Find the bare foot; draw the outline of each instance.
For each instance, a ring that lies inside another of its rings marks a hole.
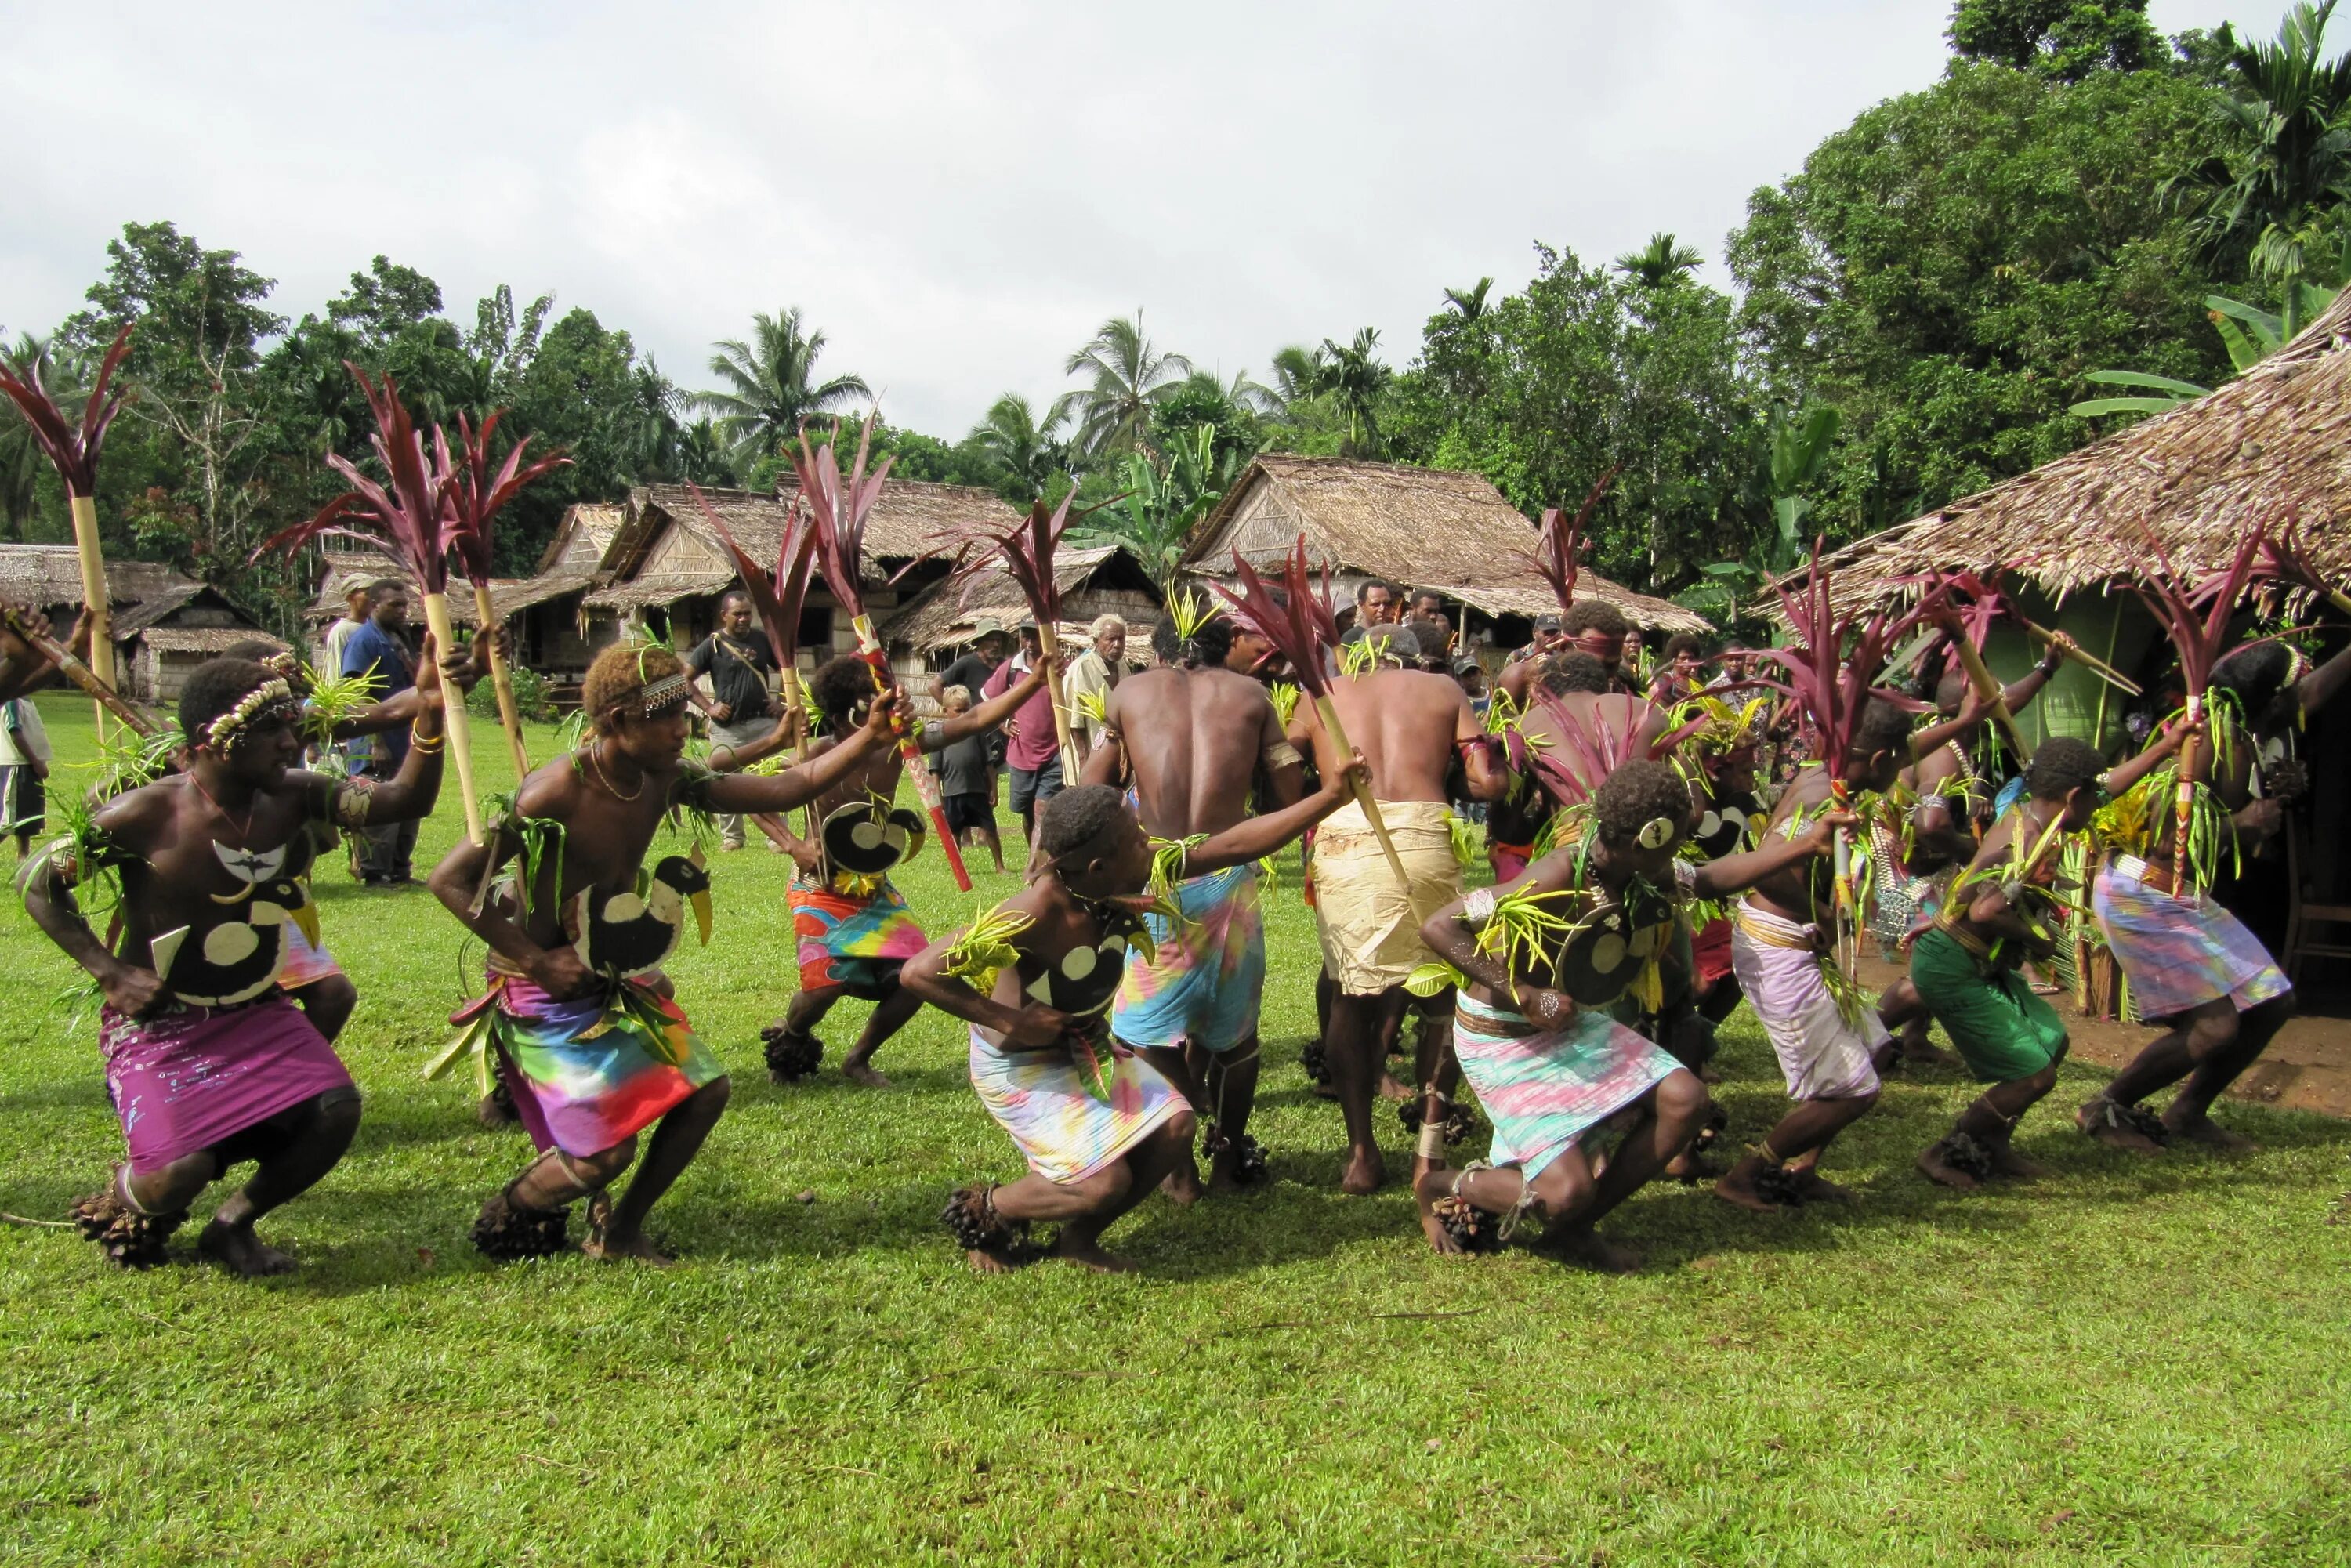
[[[1791,1168],[1789,1175],[1792,1186],[1802,1201],[1808,1203],[1822,1202],[1850,1203],[1855,1201],[1855,1194],[1850,1189],[1822,1177],[1814,1167]]]
[[[1342,1176],[1341,1186],[1343,1192],[1352,1196],[1364,1196],[1378,1190],[1385,1179],[1384,1160],[1375,1145],[1351,1149],[1349,1160]]]
[[[2102,1096],[2085,1103],[2076,1113],[2077,1127],[2095,1140],[2108,1146],[2147,1154],[2161,1154],[2163,1145],[2136,1128],[2120,1113],[2122,1108]]]
[[[1311,1087],[1312,1094],[1316,1097],[1326,1101],[1336,1102],[1340,1097],[1337,1090],[1333,1084],[1326,1080],[1311,1081]]]
[[[197,1251],[246,1278],[277,1276],[294,1272],[298,1265],[293,1257],[260,1243],[250,1226],[230,1226],[215,1218],[199,1234]]]
[[[1977,1177],[1950,1165],[1948,1160],[1944,1143],[1939,1140],[1918,1154],[1915,1163],[1917,1169],[1931,1181],[1957,1190],[1966,1191],[1978,1189],[1981,1184]]]
[[[1178,1207],[1188,1207],[1199,1199],[1204,1190],[1196,1163],[1188,1156],[1162,1180],[1161,1190]]]
[[[1722,1175],[1720,1167],[1691,1151],[1686,1150],[1677,1155],[1663,1167],[1661,1175],[1667,1178],[1691,1184]]]
[[[1050,1255],[1096,1272],[1120,1274],[1136,1272],[1135,1264],[1103,1249],[1095,1239],[1074,1236],[1070,1228],[1065,1227],[1056,1240]]]
[[[2052,1174],[2050,1167],[2018,1153],[2011,1146],[2001,1145],[1991,1149],[1994,1175],[2005,1177],[2028,1180],[2043,1177]]]
[[[1711,1190],[1714,1196],[1727,1202],[1756,1213],[1775,1214],[1782,1211],[1782,1207],[1764,1197],[1754,1186],[1754,1174],[1747,1169],[1747,1162],[1743,1162],[1717,1180]]]
[[[2227,1131],[2204,1113],[2183,1113],[2176,1107],[2162,1115],[2163,1124],[2174,1138],[2190,1141],[2220,1153],[2242,1154],[2253,1152],[2260,1146],[2250,1140]]]
[[[1378,1092],[1379,1098],[1385,1101],[1401,1103],[1414,1099],[1416,1093],[1395,1078],[1393,1073],[1384,1069]]]
[[[966,1251],[967,1264],[974,1272],[986,1275],[1002,1275],[1013,1272],[1019,1265],[1010,1260],[989,1252],[975,1249]]]
[[[642,1230],[620,1232],[607,1228],[592,1231],[581,1248],[582,1254],[592,1260],[609,1261],[633,1260],[659,1268],[673,1267],[676,1261],[674,1257],[659,1249]]]
[[[1237,1150],[1226,1149],[1213,1156],[1207,1188],[1209,1193],[1217,1194],[1246,1191],[1254,1184],[1241,1180],[1238,1176],[1239,1154]]]
[[[1463,1255],[1464,1249],[1435,1215],[1432,1207],[1437,1200],[1449,1194],[1457,1174],[1448,1168],[1439,1166],[1431,1167],[1415,1177],[1413,1187],[1420,1221],[1425,1236],[1435,1253],[1450,1256]]]
[[[892,1082],[883,1074],[871,1066],[866,1061],[852,1058],[842,1061],[841,1069],[843,1076],[851,1082],[862,1087],[876,1089],[886,1089],[892,1087]]]
[[[1547,1235],[1544,1247],[1565,1262],[1605,1273],[1626,1274],[1637,1270],[1642,1260],[1638,1252],[1609,1242],[1590,1228],[1570,1230],[1554,1240]]]

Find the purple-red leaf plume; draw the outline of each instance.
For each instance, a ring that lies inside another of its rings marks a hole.
[[[1318,589],[1308,569],[1305,537],[1302,532],[1282,564],[1277,584],[1269,584],[1236,549],[1232,560],[1240,586],[1238,591],[1219,584],[1211,585],[1230,607],[1236,621],[1262,637],[1287,660],[1299,685],[1317,699],[1328,694],[1329,681],[1323,664],[1323,652],[1337,645],[1340,637],[1328,601],[1330,576],[1326,567]]]
[[[107,433],[127,393],[127,388],[110,388],[115,373],[129,351],[133,325],[124,324],[103,359],[78,427],[70,424],[44,384],[37,356],[24,364],[0,368],[0,386],[16,404],[31,428],[34,438],[55,466],[70,497],[94,497],[97,462]]]

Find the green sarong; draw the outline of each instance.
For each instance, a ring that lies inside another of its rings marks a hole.
[[[1930,927],[1917,937],[1911,947],[1909,977],[1928,1010],[1943,1027],[1973,1076],[1983,1082],[2005,1082],[2029,1077],[2061,1061],[2068,1047],[2067,1032],[2060,1017],[2044,998],[2033,993],[2019,969],[2002,967],[1990,972],[1944,929]]]

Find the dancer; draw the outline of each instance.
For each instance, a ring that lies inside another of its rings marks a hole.
[[[1463,693],[1450,678],[1408,668],[1418,653],[1406,632],[1376,628],[1370,638],[1373,664],[1364,673],[1332,682],[1331,697],[1345,732],[1366,758],[1373,793],[1411,883],[1402,888],[1360,804],[1349,803],[1318,827],[1314,852],[1315,908],[1326,967],[1338,982],[1324,1051],[1344,1115],[1348,1146],[1341,1189],[1355,1196],[1377,1190],[1386,1174],[1372,1125],[1373,1101],[1381,1077],[1384,1037],[1411,999],[1403,986],[1415,970],[1434,958],[1422,936],[1423,922],[1460,894],[1460,868],[1453,850],[1446,774],[1457,752],[1463,760],[1471,799],[1499,800],[1508,783]],[[1448,1043],[1454,1001],[1449,988],[1417,1001],[1421,1020],[1416,1053],[1416,1082],[1448,1094],[1456,1076]],[[1301,703],[1297,713],[1311,721],[1318,751],[1329,749],[1311,705]]]
[[[397,773],[384,779],[340,779],[294,768],[303,747],[298,702],[282,678],[253,661],[219,658],[194,671],[182,691],[178,718],[190,743],[184,771],[119,794],[30,867],[24,883],[26,908],[39,927],[99,983],[109,1090],[129,1147],[106,1190],[77,1202],[72,1218],[115,1263],[140,1268],[164,1261],[164,1243],[205,1186],[239,1163],[256,1162],[255,1175],[223,1203],[199,1237],[198,1251],[246,1276],[287,1273],[295,1260],[256,1237],[256,1220],[316,1185],[346,1153],[360,1120],[360,1094],[326,1037],[277,985],[292,926],[316,922],[306,884],[315,822],[364,829],[428,815],[438,794],[444,734],[438,672],[423,670],[410,745]],[[86,898],[112,892],[119,933],[111,950],[93,933],[74,890]]]
[[[465,1051],[501,1065],[539,1155],[484,1207],[473,1230],[476,1247],[496,1259],[550,1254],[564,1245],[569,1204],[601,1193],[635,1161],[641,1131],[653,1126],[642,1166],[618,1202],[591,1204],[588,1256],[668,1261],[643,1229],[649,1209],[686,1168],[724,1109],[730,1091],[724,1067],[693,1032],[659,967],[675,943],[687,904],[706,894],[707,878],[695,860],[671,855],[646,872],[645,856],[664,817],[786,811],[840,781],[890,740],[890,698],[874,703],[862,727],[804,767],[774,776],[715,772],[685,762],[687,675],[677,656],[658,646],[613,645],[592,662],[580,694],[594,731],[584,748],[533,770],[486,845],[462,840],[428,879],[435,896],[490,949],[487,990],[453,1018],[465,1030],[429,1071],[439,1071]],[[517,873],[493,887],[492,877],[517,860]]]
[[[1916,1166],[1930,1180],[1965,1191],[1993,1176],[2030,1177],[2044,1173],[2011,1147],[2020,1116],[2052,1090],[2069,1040],[2062,1019],[2019,972],[2026,958],[2047,959],[2064,925],[2049,890],[2056,877],[2060,836],[2085,831],[2107,791],[2125,791],[2178,750],[2189,729],[2177,725],[2138,757],[2109,774],[2098,751],[2079,740],[2053,737],[2037,748],[2025,771],[2027,799],[2002,815],[1909,953],[1908,975],[1927,1010],[1942,1025],[1973,1077],[1991,1086],[1959,1115],[1949,1134],[1919,1154]]]
[[[1810,869],[1792,867],[1760,880],[1734,911],[1732,971],[1771,1041],[1795,1108],[1715,1184],[1715,1194],[1736,1206],[1768,1213],[1784,1201],[1847,1200],[1851,1194],[1819,1175],[1817,1163],[1831,1140],[1876,1104],[1880,1086],[1873,1055],[1888,1036],[1876,1015],[1829,956]],[[1891,703],[1873,697],[1860,715],[1845,760],[1844,778],[1856,792],[1882,791],[1894,782],[1907,754],[1908,716]],[[1763,842],[1796,832],[1832,799],[1829,770],[1808,762],[1798,772],[1776,806]]]
[[[1687,786],[1671,764],[1635,759],[1614,770],[1592,795],[1588,827],[1507,887],[1479,890],[1436,913],[1423,926],[1424,940],[1466,977],[1453,1043],[1463,1071],[1494,1124],[1492,1160],[1458,1172],[1437,1166],[1417,1175],[1414,1188],[1431,1245],[1440,1252],[1488,1249],[1507,1239],[1520,1213],[1538,1208],[1549,1244],[1567,1260],[1610,1272],[1636,1268],[1638,1257],[1600,1238],[1593,1227],[1693,1141],[1710,1107],[1698,1078],[1662,1047],[1614,1019],[1608,1009],[1628,994],[1656,989],[1683,897],[1719,897],[1818,857],[1852,817],[1835,812],[1814,819],[1803,834],[1699,865],[1676,855],[1695,819]],[[1638,1113],[1604,1165],[1583,1147],[1587,1134],[1627,1109]]]
[[[2231,1153],[2252,1146],[2210,1119],[2211,1104],[2259,1056],[2295,1009],[2292,985],[2253,933],[2209,890],[2199,890],[2189,868],[2177,864],[2172,796],[2176,770],[2164,770],[2139,783],[2137,799],[2120,801],[2118,841],[2094,881],[2094,908],[2142,1019],[2169,1025],[2076,1114],[2079,1127],[2104,1143],[2149,1153],[2178,1138]],[[2284,815],[2276,800],[2254,798],[2256,745],[2246,725],[2319,709],[2341,690],[2351,659],[2343,653],[2297,682],[2285,679],[2290,664],[2257,646],[2237,650],[2212,668],[2212,737],[2191,748],[2193,779],[2212,792],[2233,834],[2255,839],[2282,828]],[[2181,1087],[2159,1119],[2139,1108],[2139,1101],[2177,1082]]]
[[[1038,862],[1028,886],[953,941],[934,944],[904,967],[907,989],[970,1025],[969,1073],[983,1103],[1024,1155],[1029,1172],[1014,1183],[969,1185],[952,1195],[944,1218],[976,1272],[1001,1273],[1029,1258],[1025,1231],[1035,1221],[1061,1222],[1051,1255],[1102,1271],[1128,1271],[1133,1266],[1102,1249],[1101,1233],[1150,1193],[1189,1154],[1196,1121],[1183,1095],[1145,1060],[1117,1046],[1103,1019],[1123,976],[1117,956],[1145,942],[1137,899],[1153,873],[1154,849],[1117,790],[1083,784],[1059,795],[1040,812]],[[1188,880],[1259,859],[1348,800],[1362,766],[1359,757],[1347,768],[1332,767],[1322,790],[1280,811],[1243,820],[1226,831],[1184,846],[1180,870]]]
[[[797,869],[788,898],[797,940],[800,986],[783,1019],[762,1034],[772,1080],[786,1083],[817,1069],[824,1048],[814,1032],[835,1003],[846,996],[877,1004],[841,1070],[852,1083],[888,1088],[890,1081],[872,1066],[873,1055],[918,1011],[921,1000],[898,984],[904,963],[924,948],[926,940],[888,873],[917,840],[922,824],[883,839],[872,857],[859,856],[847,843],[856,827],[895,799],[904,758],[894,746],[871,755],[858,767],[832,776],[810,809],[813,832],[790,843]],[[872,667],[855,655],[841,655],[817,669],[808,687],[825,726],[809,747],[812,761],[864,733],[876,692]],[[1016,682],[977,707],[926,722],[916,732],[921,750],[935,754],[959,741],[981,737],[1042,693],[1048,667],[1040,655]],[[845,852],[859,861],[855,866],[840,863]]]
[[[1153,952],[1130,951],[1110,1027],[1120,1044],[1136,1049],[1206,1120],[1211,1188],[1227,1189],[1262,1176],[1265,1156],[1247,1130],[1259,1073],[1258,1020],[1267,963],[1256,866],[1245,860],[1194,873],[1160,893],[1176,913],[1145,916]],[[1086,783],[1114,786],[1123,766],[1132,770],[1136,808],[1145,831],[1155,841],[1181,845],[1229,831],[1249,816],[1254,781],[1263,768],[1270,807],[1279,811],[1300,800],[1302,767],[1263,685],[1223,667],[1230,640],[1230,619],[1214,615],[1181,639],[1176,619],[1163,620],[1153,635],[1161,667],[1128,676],[1107,700],[1102,745],[1087,762]],[[1187,1147],[1168,1178],[1170,1197],[1187,1205],[1200,1194],[1199,1177]]]

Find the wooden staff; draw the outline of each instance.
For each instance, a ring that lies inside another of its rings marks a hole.
[[[1991,719],[2000,731],[2020,769],[2030,756],[2030,748],[2025,747],[2012,715],[2008,711],[2001,685],[1989,669],[1970,639],[1961,630],[1951,634],[1955,651],[1979,699],[1988,705]]]
[[[1057,738],[1064,788],[1074,787],[1078,779],[1078,761],[1063,690],[1062,675],[1058,664],[1058,643],[1055,626],[1050,620],[1040,617],[1039,622],[1040,652],[1047,666],[1046,685]]]
[[[159,725],[123,698],[65,645],[36,629],[12,607],[0,604],[0,615],[10,630],[56,666],[68,681],[91,697],[102,711],[110,713],[137,734],[149,737],[158,732]]]
[[[2068,638],[2064,649],[2064,657],[2088,669],[2110,685],[2134,696],[2143,695],[2142,688],[2105,662],[2089,653]],[[2056,643],[2057,634],[2019,615],[2014,618],[2032,639],[2044,648]]]
[[[469,731],[462,700],[448,706],[445,724],[448,749],[456,768],[468,834],[471,841],[478,845],[486,841],[485,825],[475,785]],[[436,590],[423,594],[427,623],[435,645],[434,654],[455,647],[446,594]]]
[[[1367,779],[1358,780],[1353,787],[1356,799],[1400,886],[1409,897],[1413,883],[1395,847]],[[1327,693],[1317,693],[1313,698],[1316,711],[1341,762],[1351,757],[1353,749],[1339,719],[1335,706]]]
[[[110,615],[94,496],[70,494],[69,506],[91,635],[89,670],[110,694],[119,686],[110,631]],[[111,704],[99,702],[98,733],[104,737],[104,716],[112,709]]]
[[[521,729],[521,723],[511,683],[508,666],[491,631],[498,624],[488,587],[478,580],[472,584],[477,616],[477,635],[492,638],[489,643],[490,675],[497,701],[502,726],[509,741],[517,785],[530,771]],[[457,706],[463,706],[461,695]]]

